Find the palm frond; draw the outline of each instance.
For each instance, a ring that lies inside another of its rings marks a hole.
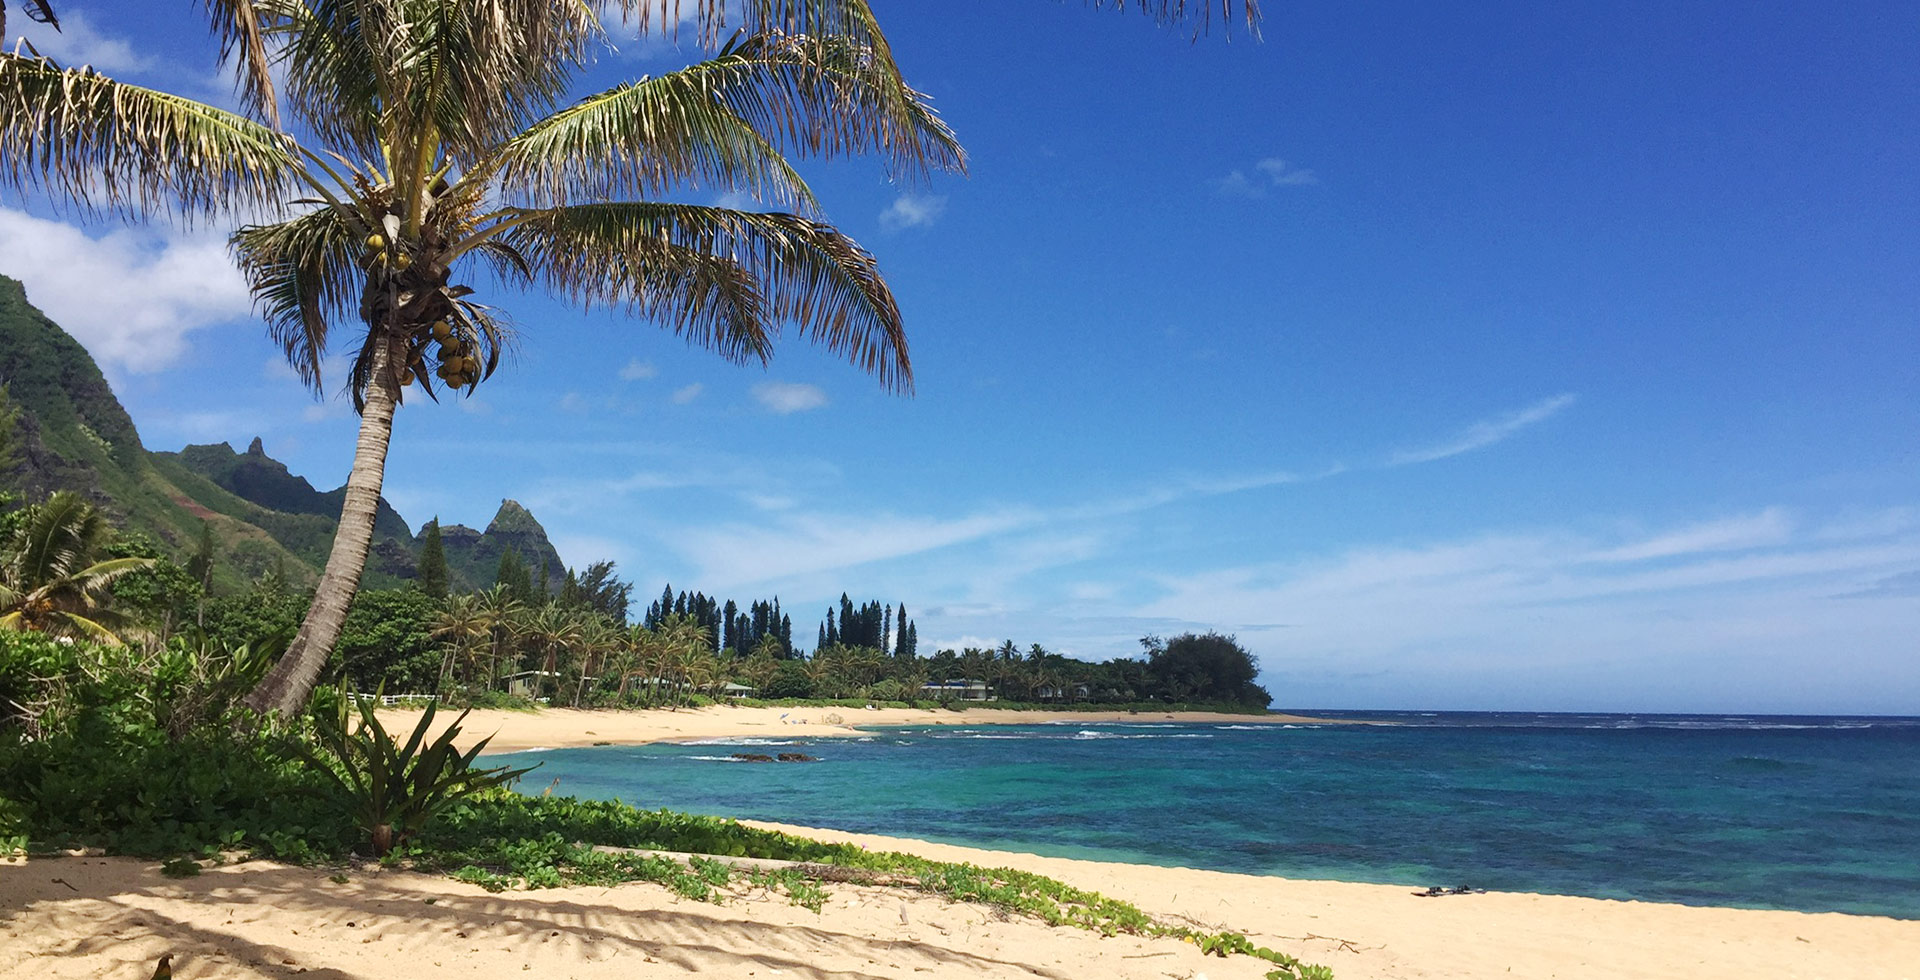
[[[670,27],[676,25],[686,11],[692,11],[701,42],[709,45],[736,29],[756,30],[793,25],[811,25],[811,29],[839,28],[831,33],[848,33],[871,26],[872,16],[865,3],[854,0],[613,0],[609,5],[619,10],[628,21],[638,24],[643,34],[653,29],[655,19]],[[1211,29],[1217,12],[1222,28],[1230,31],[1236,19],[1242,21],[1250,35],[1258,37],[1261,15],[1258,0],[1085,0],[1094,9],[1137,9],[1164,26],[1193,29],[1197,35]]]
[[[63,68],[46,58],[0,52],[0,184],[17,188],[42,187],[86,209],[128,213],[174,212],[186,217],[276,205],[301,170],[292,140],[246,117],[162,92],[120,83],[87,68]]]
[[[283,56],[289,109],[329,142],[375,159],[383,138],[396,153],[414,154],[404,141],[430,128],[441,149],[464,164],[550,111],[602,36],[595,5],[578,0],[258,0],[276,18],[287,41]]]
[[[589,97],[540,121],[502,148],[496,158],[504,186],[545,207],[580,200],[650,196],[670,186],[687,183],[744,190],[775,204],[813,209],[811,193],[782,155],[794,151],[830,157],[869,152],[883,153],[893,174],[917,178],[931,170],[963,170],[965,157],[954,135],[922,96],[876,64],[871,49],[849,38],[817,39],[770,33],[741,39],[705,61],[662,76],[642,79]]]
[[[33,507],[15,533],[8,551],[12,554],[5,573],[10,585],[23,592],[29,592],[47,583],[68,577],[103,546],[108,527],[105,517],[82,497],[71,492],[59,492]]]
[[[499,238],[527,258],[542,281],[554,291],[585,306],[608,305],[663,321],[688,341],[736,361],[766,361],[784,324],[795,324],[799,336],[845,358],[890,390],[911,390],[911,367],[899,311],[872,255],[833,227],[799,216],[663,203],[607,203],[518,212]]]
[[[359,230],[339,208],[327,206],[273,225],[249,225],[236,231],[229,242],[247,280],[258,310],[267,323],[269,337],[278,345],[304,384],[318,394],[322,389],[321,362],[329,345],[331,324],[351,316],[359,304],[359,290],[364,274],[358,265],[361,242]]]
[[[278,125],[278,111],[266,42],[266,33],[275,24],[254,0],[201,0],[221,48],[220,57],[224,61],[238,53],[239,87],[244,104],[272,125]]]
[[[1230,34],[1236,20],[1241,21],[1249,35],[1257,40],[1260,36],[1261,12],[1258,0],[1087,0],[1093,8],[1123,11],[1131,7],[1153,18],[1162,25],[1191,30],[1196,38],[1211,31],[1217,14],[1222,31]]]

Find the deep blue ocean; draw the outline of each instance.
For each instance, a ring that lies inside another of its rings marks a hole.
[[[1294,877],[1500,890],[1920,918],[1920,718],[1351,712],[1319,713],[1391,724],[1283,726],[1154,722],[878,729],[854,739],[745,738],[690,744],[557,750],[490,757],[489,762],[542,763],[520,786],[535,793],[559,779],[555,792],[716,815],[761,819],[1055,855]],[[729,760],[731,752],[805,752],[823,760],[812,764],[751,764]]]

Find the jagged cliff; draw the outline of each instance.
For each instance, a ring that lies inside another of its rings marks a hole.
[[[21,283],[0,275],[0,381],[19,414],[0,465],[0,487],[36,500],[59,489],[82,493],[102,507],[122,528],[149,536],[162,549],[183,560],[196,544],[203,519],[213,529],[216,546],[216,586],[236,587],[273,569],[298,585],[314,582],[327,556],[344,497],[344,487],[324,492],[268,455],[260,438],[254,437],[243,454],[226,443],[188,446],[177,452],[150,452],[143,446],[133,422],[84,347],[28,303]],[[556,589],[565,569],[539,522],[519,503],[506,499],[484,533],[456,524],[441,527],[453,587],[462,589],[491,586],[502,552],[512,548],[536,575],[545,561]],[[413,579],[421,540],[384,498],[377,511],[373,548],[363,585],[389,586]]]

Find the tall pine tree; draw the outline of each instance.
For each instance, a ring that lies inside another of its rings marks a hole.
[[[416,582],[421,591],[433,598],[444,598],[448,592],[448,569],[437,515],[426,527],[420,557],[418,561]]]

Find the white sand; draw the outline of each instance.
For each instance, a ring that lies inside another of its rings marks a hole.
[[[861,734],[857,726],[1026,724],[1088,722],[1150,722],[1170,720],[1246,724],[1332,723],[1338,721],[1277,714],[1262,715],[1105,711],[1044,712],[978,708],[959,710],[752,707],[733,705],[716,705],[697,709],[605,710],[548,709],[536,712],[474,710],[466,719],[460,744],[465,746],[491,734],[488,753],[533,749],[739,737],[841,737]],[[382,722],[391,731],[409,731],[419,720],[418,711],[380,711]],[[435,730],[453,722],[459,712],[443,710],[436,713]]]

